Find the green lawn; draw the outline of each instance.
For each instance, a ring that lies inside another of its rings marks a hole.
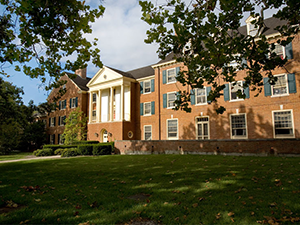
[[[116,155],[112,156],[88,157],[37,160],[0,164],[1,173],[0,180],[0,199],[3,206],[16,204],[22,208],[0,215],[0,224],[77,224],[81,223],[92,224],[123,224],[138,220],[150,220],[164,224],[253,224],[276,221],[281,224],[300,223],[300,158],[260,157],[207,156],[189,155],[167,155],[127,156]]]
[[[32,152],[21,152],[19,153],[11,153],[7,155],[0,155],[0,161],[10,160],[23,159],[27,157],[28,156],[32,156]]]

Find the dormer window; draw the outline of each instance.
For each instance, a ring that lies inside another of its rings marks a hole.
[[[257,34],[259,30],[259,26],[256,24],[252,24],[256,22],[258,18],[254,18],[251,16],[247,18],[245,22],[246,22],[247,26],[247,34],[250,36],[255,37]]]

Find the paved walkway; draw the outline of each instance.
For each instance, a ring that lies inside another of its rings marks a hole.
[[[34,156],[22,159],[9,160],[1,161],[0,162],[1,163],[7,163],[12,162],[23,161],[34,160],[45,159],[60,158],[62,157],[60,155],[56,155],[54,156],[48,156],[38,157]]]

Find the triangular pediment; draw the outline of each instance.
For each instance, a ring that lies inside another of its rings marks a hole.
[[[123,77],[121,74],[105,66],[104,67],[100,69],[90,81],[87,85],[89,87],[96,85],[107,83],[113,81],[120,79],[124,78]]]

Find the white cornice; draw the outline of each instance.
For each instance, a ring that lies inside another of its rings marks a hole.
[[[149,76],[137,79],[138,83],[139,82],[147,80],[154,79],[155,77],[155,75],[150,75],[152,76]]]
[[[172,60],[170,61],[158,64],[152,66],[153,69],[160,67],[162,67],[174,64],[179,63],[175,60]]]

